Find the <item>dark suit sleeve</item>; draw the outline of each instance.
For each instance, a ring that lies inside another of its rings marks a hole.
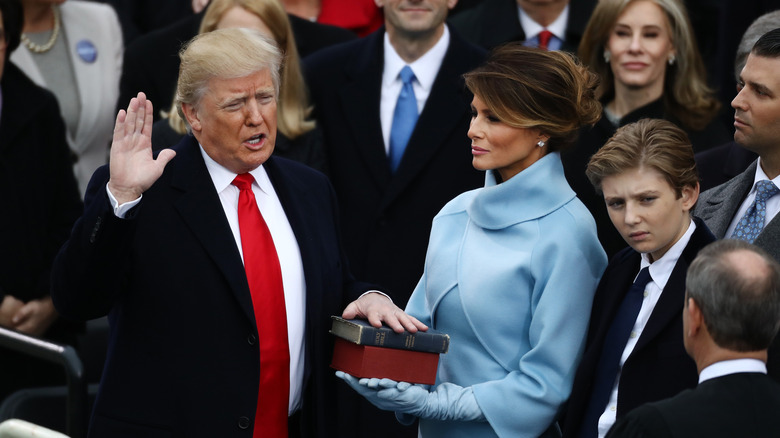
[[[132,218],[132,210],[128,215],[129,219],[121,219],[115,216],[106,192],[106,186],[108,179],[108,166],[102,166],[93,176],[86,192],[84,214],[75,224],[70,238],[61,249],[55,260],[52,272],[52,298],[56,308],[61,314],[71,319],[86,320],[106,315],[121,291],[121,285],[127,284],[126,269],[129,262],[130,250],[135,228],[135,222]]]
[[[607,433],[606,438],[661,438],[672,437],[668,425],[658,409],[650,405],[644,405],[631,412],[622,419],[617,421]]]

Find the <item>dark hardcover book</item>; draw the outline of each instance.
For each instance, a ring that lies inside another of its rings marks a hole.
[[[430,329],[424,332],[410,333],[406,331],[398,334],[389,327],[385,326],[378,328],[372,326],[368,321],[360,319],[347,320],[337,316],[332,316],[332,326],[330,333],[355,344],[388,348],[435,353],[447,353],[450,340],[449,335]]]
[[[335,341],[334,352],[331,367],[359,378],[387,378],[398,381],[433,385],[435,383],[439,357],[437,353],[426,352],[387,348],[356,344],[337,337]]]

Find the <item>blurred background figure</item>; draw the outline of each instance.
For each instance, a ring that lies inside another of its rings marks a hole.
[[[349,30],[362,37],[375,31],[382,26],[384,21],[381,7],[378,7],[374,0],[282,0],[285,10],[291,14],[308,21],[341,27]]]
[[[200,34],[223,28],[239,27],[256,29],[275,41],[285,55],[281,71],[281,81],[277,107],[277,123],[278,132],[274,153],[279,156],[299,161],[326,173],[326,162],[322,140],[322,133],[316,126],[315,122],[309,118],[310,108],[307,89],[304,83],[294,36],[287,15],[278,0],[211,0],[200,26]],[[174,106],[167,112],[167,118],[155,123],[152,138],[153,148],[160,149],[175,146],[187,132],[186,125]]]
[[[780,326],[780,265],[762,249],[742,241],[727,239],[710,244],[699,253],[687,272],[685,304],[683,312],[683,334],[686,351],[695,360],[699,374],[699,384],[695,389],[683,392],[673,398],[639,407],[613,426],[607,438],[668,438],[677,437],[700,438],[726,438],[735,437],[774,438],[780,429],[780,385],[766,375],[767,350]]]
[[[602,118],[593,128],[582,133],[577,147],[563,156],[567,179],[596,219],[600,239],[609,257],[626,245],[611,224],[601,199],[585,177],[585,168],[589,159],[615,132],[617,128],[644,118],[669,119],[688,133],[695,152],[727,142],[730,137],[728,130],[716,116],[721,106],[706,83],[704,68],[684,5],[678,0],[601,0],[596,7],[580,44],[579,55],[583,62],[603,78],[598,92],[604,108]]]
[[[123,38],[126,46],[141,36],[167,26],[172,23],[194,14],[193,8],[203,9],[203,0],[97,0],[111,5],[116,11],[120,21]]]
[[[758,156],[755,152],[740,146],[734,140],[730,142],[696,154],[696,159],[701,179],[701,190],[704,191],[726,182],[744,171]],[[737,48],[734,64],[734,78],[738,80],[753,46],[762,35],[772,30],[780,27],[780,9],[763,15],[755,20],[745,32]],[[734,116],[733,111],[725,111],[732,123]],[[733,88],[729,88],[730,99],[734,99]]]
[[[509,41],[521,41],[526,45],[570,52],[576,52],[589,18],[597,2],[596,0],[550,0],[546,1],[530,0],[483,0],[480,4],[453,17],[450,22],[467,40],[488,49]],[[543,31],[550,32],[541,38],[545,43],[541,45],[540,37]]]
[[[700,192],[692,147],[686,133],[671,122],[655,119],[644,119],[618,129],[614,136],[591,158],[587,168],[587,176],[602,197],[613,225],[629,245],[611,259],[599,284],[593,303],[585,353],[576,374],[563,425],[564,437],[592,438],[603,437],[615,421],[642,404],[670,397],[685,389],[696,385],[696,365],[685,352],[681,335],[686,271],[700,249],[716,239],[703,222],[691,214]]]
[[[82,196],[93,171],[108,160],[108,149],[112,136],[119,82],[122,66],[123,46],[120,26],[115,12],[110,6],[97,3],[75,0],[21,0],[24,10],[24,23],[21,46],[11,55],[11,60],[37,84],[51,90],[57,98],[66,126],[74,170]]]
[[[71,164],[65,128],[55,97],[48,91],[36,85],[8,59],[19,45],[23,23],[22,6],[18,0],[0,0],[0,197],[3,201],[3,212],[0,219],[0,326],[76,346],[76,337],[83,325],[70,323],[58,318],[50,296],[50,269],[56,253],[67,238],[74,222],[81,212],[81,201]],[[66,383],[62,366],[6,350],[0,352],[0,402],[14,390],[32,386],[42,386]]]

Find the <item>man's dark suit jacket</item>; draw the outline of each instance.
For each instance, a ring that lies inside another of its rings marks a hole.
[[[780,385],[764,374],[758,373],[736,373],[708,380],[702,383],[692,390],[687,390],[670,399],[642,406],[631,412],[622,420],[616,423],[607,435],[607,438],[728,438],[740,437],[761,438],[776,438],[780,433]]]
[[[258,335],[249,291],[241,257],[196,140],[189,135],[174,148],[178,153],[127,219],[116,218],[105,189],[109,174],[106,165],[94,174],[87,193],[85,212],[54,263],[52,296],[58,310],[72,318],[87,319],[109,314],[110,330],[108,356],[90,426],[90,437],[251,437],[258,395],[259,369]],[[306,354],[302,416],[303,437],[332,437],[335,377],[328,367],[332,353],[329,315],[340,314],[346,304],[370,287],[353,281],[339,241],[334,194],[325,176],[293,161],[272,157],[264,164],[296,237],[303,263],[306,301],[305,329]]]
[[[183,44],[197,35],[202,18],[206,10],[198,14],[190,16],[163,28],[142,36],[128,46],[125,51],[118,103],[118,108],[125,108],[132,97],[142,90],[153,103],[155,108],[154,121],[161,120],[160,110],[168,111],[172,104],[178,77],[180,60],[178,54]],[[353,33],[345,29],[308,21],[288,14],[295,39],[297,49],[301,58],[320,49],[356,38]]]
[[[682,312],[684,301],[686,272],[699,250],[716,239],[701,220],[694,219],[697,226],[676,264],[635,347],[622,368],[618,389],[617,419],[621,418],[640,405],[674,396],[681,391],[695,386],[698,380],[696,365],[686,352],[683,345]],[[576,373],[572,391],[566,410],[563,425],[563,437],[575,437],[579,432],[590,398],[597,367],[607,332],[625,295],[628,291],[640,267],[641,255],[631,248],[626,248],[612,258],[602,277],[594,298],[585,353]]]
[[[384,28],[362,39],[323,50],[305,60],[306,77],[315,107],[317,121],[323,130],[330,176],[341,206],[342,232],[352,269],[357,277],[382,284],[384,290],[389,290],[400,307],[404,306],[422,273],[432,219],[445,203],[464,191],[481,186],[484,182],[484,173],[473,169],[468,132],[471,98],[465,91],[462,75],[478,66],[485,57],[482,50],[465,42],[452,31],[448,49],[425,106],[420,115],[399,167],[395,173],[391,172],[384,144],[379,112],[383,66],[383,48]]]
[[[478,5],[453,17],[448,21],[466,40],[490,50],[501,44],[512,41],[525,41],[527,38],[520,24],[519,17],[518,5],[516,0],[484,0]],[[598,0],[572,0],[569,4],[569,17],[567,25],[565,38],[561,49],[568,52],[576,53],[587,23]]]
[[[395,173],[391,173],[385,150],[379,113],[384,55],[383,44],[384,28],[362,39],[323,50],[305,59],[306,80],[310,87],[318,124],[323,130],[330,177],[338,196],[345,246],[353,272],[359,278],[381,284],[383,290],[390,291],[397,305],[404,307],[422,273],[432,219],[445,203],[464,191],[481,186],[484,182],[484,173],[473,169],[468,135],[470,96],[466,95],[462,74],[478,66],[484,58],[484,51],[467,43],[451,31],[450,44],[425,106],[419,118],[399,167]],[[416,428],[400,426],[392,412],[380,411],[344,385],[355,406],[344,412],[340,422],[348,427],[343,433],[356,437],[395,438],[416,436]]]
[[[701,194],[696,206],[694,213],[705,222],[717,238],[726,238],[726,232],[741,204],[747,196],[753,185],[758,161],[754,160],[746,170],[727,182],[709,190]],[[753,243],[766,251],[776,260],[780,261],[780,213],[768,223],[757,237]],[[767,364],[769,376],[780,382],[780,335],[773,342],[769,349],[769,355]]]
[[[7,293],[24,302],[49,296],[51,265],[60,247],[67,240],[70,230],[83,207],[74,175],[64,125],[56,98],[52,93],[36,85],[14,64],[5,61],[0,88],[2,92],[2,115],[0,119],[0,198],[3,204],[0,219],[0,303]],[[48,364],[36,358],[3,350],[0,354],[0,401],[13,390],[28,386],[64,384],[61,366]],[[76,334],[83,329],[83,324],[74,324],[60,320],[51,327],[44,337],[59,342],[73,344]]]
[[[696,164],[700,179],[700,190],[703,192],[726,182],[746,170],[749,165],[757,159],[757,154],[744,148],[735,142],[733,141],[721,145],[695,154],[695,158]]]

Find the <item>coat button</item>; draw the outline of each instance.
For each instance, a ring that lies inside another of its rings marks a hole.
[[[241,416],[238,421],[238,427],[241,429],[246,429],[248,428],[250,424],[250,420],[248,417],[242,416]]]
[[[257,340],[256,336],[254,333],[250,333],[247,337],[247,341],[249,345],[255,345],[255,344]]]

